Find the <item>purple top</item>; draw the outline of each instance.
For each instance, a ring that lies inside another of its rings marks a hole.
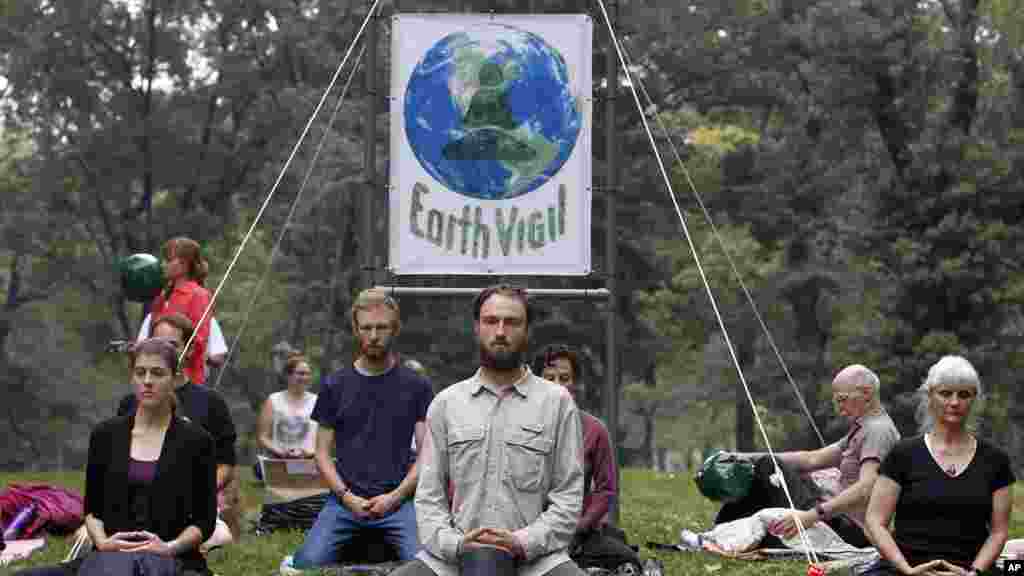
[[[150,485],[155,478],[158,461],[141,461],[130,457],[128,469],[128,480],[130,485],[146,486]]]

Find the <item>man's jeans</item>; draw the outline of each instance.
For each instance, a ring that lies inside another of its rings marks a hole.
[[[338,558],[338,550],[354,537],[357,532],[368,529],[379,529],[385,538],[396,550],[402,561],[412,560],[418,549],[418,544],[414,506],[411,500],[407,500],[397,509],[386,517],[361,520],[357,518],[331,494],[327,499],[313,526],[308,532],[302,545],[293,557],[293,568],[304,569],[343,562],[344,558]]]

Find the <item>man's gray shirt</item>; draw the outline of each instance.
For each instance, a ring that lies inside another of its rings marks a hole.
[[[430,405],[415,501],[419,537],[425,548],[416,556],[440,576],[457,576],[462,535],[478,527],[501,528],[513,531],[525,550],[526,558],[520,563],[520,576],[540,576],[570,559],[567,552],[582,508],[583,487],[582,434],[576,405],[566,389],[534,375],[526,367],[523,377],[501,395],[494,384],[481,380],[481,372],[442,391]]]

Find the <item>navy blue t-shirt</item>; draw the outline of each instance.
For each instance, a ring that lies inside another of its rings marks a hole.
[[[373,376],[363,375],[350,366],[328,376],[322,381],[319,395],[310,418],[320,425],[334,430],[338,474],[354,494],[365,498],[370,498],[393,490],[399,486],[409,470],[411,455],[411,443],[416,423],[425,421],[427,410],[432,399],[432,387],[428,380],[402,365],[397,365],[384,374]]]

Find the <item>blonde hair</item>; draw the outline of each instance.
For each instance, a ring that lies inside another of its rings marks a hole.
[[[977,399],[982,400],[983,392],[978,374],[973,366],[966,358],[956,355],[948,355],[943,357],[929,368],[926,378],[917,391],[916,418],[921,432],[930,431],[934,426],[934,418],[930,409],[930,395],[934,388],[941,385],[966,385],[975,389]]]
[[[397,333],[401,325],[400,309],[396,300],[385,292],[378,289],[367,289],[360,292],[357,296],[351,308],[351,320],[354,333],[358,331],[357,313],[360,311],[367,311],[372,308],[379,306],[383,306],[391,309],[394,313],[393,327]]]

